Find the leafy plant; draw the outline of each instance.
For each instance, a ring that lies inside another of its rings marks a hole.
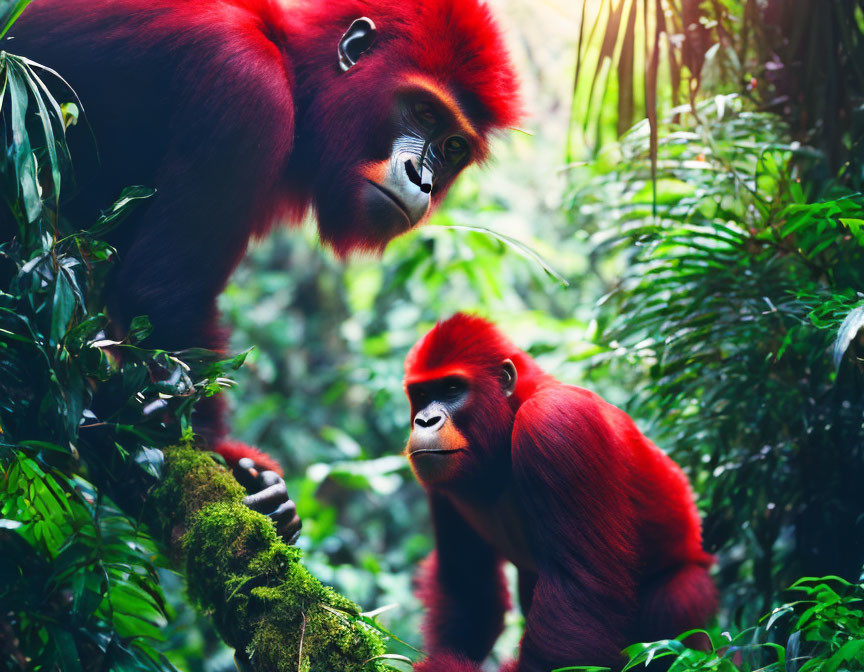
[[[4,149],[0,164],[0,189],[6,202],[0,212],[0,450],[0,623],[0,648],[4,670],[174,670],[172,663],[154,647],[170,614],[158,581],[157,566],[166,564],[153,541],[138,528],[141,515],[175,560],[185,558],[190,595],[210,611],[249,669],[387,669],[383,640],[371,619],[362,617],[354,604],[318,582],[300,563],[300,552],[278,541],[271,521],[241,504],[245,493],[225,469],[194,448],[191,415],[196,402],[232,384],[228,376],[244,362],[245,353],[230,358],[197,348],[175,353],[141,346],[151,330],[146,317],[135,318],[123,338],[111,338],[100,292],[115,252],[102,238],[154,193],[146,187],[127,188],[95,224],[85,229],[61,216],[60,186],[70,184],[71,167],[64,131],[77,120],[77,105],[60,105],[40,76],[60,77],[31,61],[0,52],[0,119]],[[288,657],[286,631],[299,638]],[[10,16],[19,10],[6,4]],[[249,546],[237,546],[242,535]]]
[[[185,362],[172,353],[142,349],[136,345],[150,329],[145,318],[137,319],[124,341],[109,340],[104,333],[108,320],[99,307],[98,288],[114,253],[100,238],[153,191],[142,187],[127,190],[110,210],[88,230],[76,230],[59,217],[61,184],[71,184],[72,172],[64,131],[78,119],[78,104],[59,104],[43,78],[62,82],[55,73],[26,59],[2,52],[0,56],[0,98],[5,144],[0,170],[0,189],[5,203],[0,214],[0,282],[0,535],[4,549],[0,570],[0,636],[6,669],[30,669],[34,663],[52,669],[175,669],[153,647],[168,614],[156,577],[160,557],[152,541],[105,496],[111,491],[121,503],[144,496],[136,487],[160,475],[161,455],[154,447],[174,443],[187,434],[193,401],[222,387],[223,374],[239,365],[243,358],[222,362],[210,353],[185,353]],[[27,3],[4,3],[2,21],[7,26]]]
[[[768,608],[781,587],[804,575],[840,574],[848,579],[857,579],[864,557],[861,528],[864,435],[861,423],[864,406],[858,332],[864,265],[864,249],[857,220],[864,197],[837,186],[823,198],[811,199],[800,177],[811,155],[789,140],[785,126],[773,115],[751,111],[741,98],[725,97],[700,105],[696,115],[682,110],[680,123],[670,122],[658,149],[658,200],[653,197],[647,129],[639,125],[621,141],[622,160],[608,178],[623,185],[617,205],[620,227],[598,244],[604,254],[623,252],[630,269],[606,302],[610,317],[605,337],[613,346],[606,358],[642,367],[648,383],[638,396],[638,411],[653,418],[676,458],[688,467],[707,514],[704,526],[707,546],[720,551],[720,579],[727,606],[739,616]]]
[[[857,187],[862,181],[861,155],[862,125],[860,105],[864,92],[864,71],[861,67],[864,45],[864,5],[858,0],[772,0],[736,2],[725,0],[604,0],[599,3],[582,3],[574,87],[574,125],[598,149],[604,142],[624,135],[639,118],[649,120],[650,159],[657,160],[658,121],[668,109],[686,100],[694,108],[699,91],[706,85],[713,95],[738,92],[752,100],[760,110],[773,112],[788,121],[793,138],[822,152],[826,164],[811,178],[824,180],[842,169]]]
[[[760,620],[760,624],[732,636],[727,632],[696,631],[684,634],[673,640],[630,646],[625,652],[629,660],[624,670],[639,668],[657,659],[663,659],[671,672],[692,672],[704,670],[716,670],[720,672],[850,672],[864,666],[864,585],[850,583],[838,577],[800,579],[788,589],[791,593],[803,593],[802,599],[781,605]],[[711,640],[709,651],[691,649],[682,641],[697,633]]]
[[[103,669],[144,670],[172,670],[176,669],[152,645],[162,639],[161,629],[170,615],[157,582],[155,558],[161,557],[153,541],[82,477],[70,476],[23,451],[5,451],[0,484],[0,542],[5,550],[0,557],[0,646],[5,670],[26,670],[34,663],[49,668],[76,671]]]

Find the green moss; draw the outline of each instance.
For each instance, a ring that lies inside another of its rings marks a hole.
[[[166,450],[166,473],[152,500],[156,510],[154,517],[168,540],[175,543],[177,553],[184,556],[190,596],[211,616],[226,642],[247,654],[253,669],[270,671],[349,672],[391,669],[381,661],[366,662],[386,651],[379,633],[359,620],[359,606],[322,584],[301,565],[301,551],[282,542],[269,519],[242,504],[245,493],[228,471],[216,464],[207,454],[186,445]]]
[[[374,669],[387,669],[379,662],[364,663],[371,658],[384,653],[383,645],[373,631],[359,623],[349,615],[338,611],[323,602],[311,605],[299,613],[282,587],[254,589],[253,594],[268,611],[268,622],[262,623],[256,632],[248,650],[259,669],[286,671],[299,669],[322,670],[336,670],[350,672]]]

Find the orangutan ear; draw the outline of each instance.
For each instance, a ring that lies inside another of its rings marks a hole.
[[[339,42],[338,49],[339,65],[343,72],[348,70],[356,64],[359,59],[375,42],[377,36],[377,32],[374,22],[365,16],[354,20]]]
[[[510,359],[506,359],[502,364],[501,377],[502,390],[507,397],[511,396],[515,390],[517,382],[517,373],[515,365]]]

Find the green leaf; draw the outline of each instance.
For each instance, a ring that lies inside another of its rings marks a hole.
[[[51,635],[51,639],[60,660],[60,668],[65,672],[81,672],[82,669],[79,655],[73,635],[68,631],[59,626],[52,625],[47,628]]]
[[[134,317],[131,322],[128,333],[128,338],[131,343],[139,343],[144,340],[152,334],[153,328],[148,317],[143,315]]]
[[[53,300],[50,337],[53,342],[58,343],[63,339],[69,327],[70,322],[78,305],[75,289],[70,279],[67,269],[61,268],[56,277]]]
[[[29,5],[32,0],[3,0],[0,4],[0,39],[2,39],[27,6]]]
[[[145,472],[158,479],[161,479],[163,464],[164,466],[164,455],[162,451],[155,448],[142,447],[135,456],[135,463],[139,465]]]
[[[18,68],[11,67],[13,61],[6,57],[6,79],[10,97],[12,134],[10,150],[16,172],[17,184],[25,209],[28,222],[34,222],[41,212],[42,204],[39,194],[35,160],[26,127],[26,119],[29,95],[26,82]]]
[[[78,124],[80,113],[79,107],[74,103],[61,103],[61,110],[64,127],[67,129]]]
[[[35,73],[26,63],[17,63],[13,59],[10,64],[14,63],[28,82],[32,97],[36,102],[44,136],[44,146],[48,151],[52,180],[54,187],[54,201],[58,206],[61,186],[61,171],[58,156],[58,149],[51,118],[45,99],[51,104],[55,117],[60,125],[60,133],[64,132],[62,113],[59,106],[43,83]]]
[[[823,672],[837,672],[841,664],[848,663],[864,663],[864,639],[857,639],[846,642],[824,663]]]
[[[565,287],[569,286],[568,281],[549,264],[535,251],[523,243],[509,236],[482,227],[465,225],[441,225],[443,228],[469,231],[479,233],[490,236],[503,242],[517,251],[524,256],[538,263],[545,272],[556,280]]]
[[[853,341],[864,328],[864,305],[861,305],[849,312],[839,328],[833,348],[833,358],[835,369],[839,368],[845,355]]]
[[[784,605],[780,607],[775,609],[771,613],[767,623],[766,622],[765,629],[770,630],[775,622],[780,618],[785,615],[793,612],[793,605]]]
[[[143,186],[131,186],[123,189],[118,199],[109,210],[103,213],[95,224],[86,231],[87,235],[96,238],[100,238],[121,224],[139,207],[156,193],[155,189]]]
[[[846,218],[841,218],[840,222],[849,229],[854,238],[860,245],[864,245],[864,219]]]

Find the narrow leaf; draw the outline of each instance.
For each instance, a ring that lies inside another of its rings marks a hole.
[[[0,29],[0,39],[2,39],[27,6],[29,5],[32,0],[7,0],[0,4],[0,25],[3,25]]]
[[[565,287],[569,287],[569,282],[536,252],[532,249],[520,241],[508,236],[483,227],[464,225],[446,225],[441,228],[463,230],[477,232],[493,237],[510,246],[516,250],[521,254],[534,261],[549,275],[554,278]]]
[[[864,305],[861,305],[851,311],[846,317],[840,327],[833,348],[833,356],[835,368],[839,368],[842,361],[846,353],[853,341],[864,327]]]

